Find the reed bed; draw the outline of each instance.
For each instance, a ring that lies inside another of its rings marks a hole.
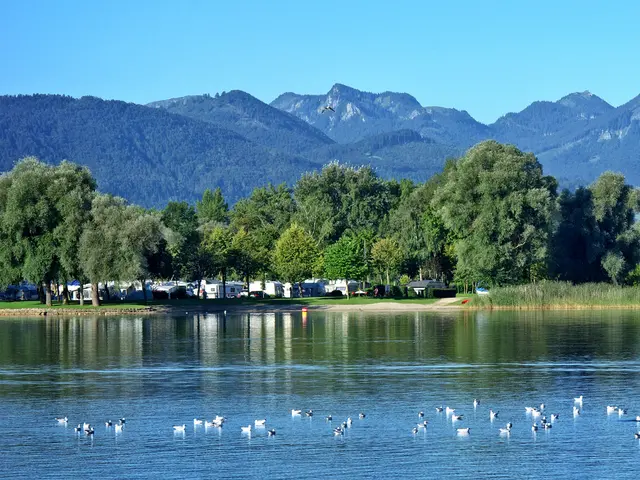
[[[569,282],[549,281],[541,282],[523,285],[490,288],[490,295],[476,298],[473,302],[476,307],[499,308],[528,309],[544,308],[573,309],[593,307],[630,308],[640,308],[640,287],[616,286],[606,283],[591,283],[575,285]]]

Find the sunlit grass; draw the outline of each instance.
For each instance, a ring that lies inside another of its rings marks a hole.
[[[471,304],[477,307],[534,308],[583,308],[591,306],[596,307],[640,307],[640,287],[628,287],[616,286],[606,283],[593,283],[574,285],[568,282],[544,281],[538,283],[514,286],[496,287],[490,288],[490,296],[481,296],[474,298]]]

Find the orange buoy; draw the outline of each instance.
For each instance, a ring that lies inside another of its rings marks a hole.
[[[308,308],[306,307],[302,307],[302,312],[307,312],[308,310]]]

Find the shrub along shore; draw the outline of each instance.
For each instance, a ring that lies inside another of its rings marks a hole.
[[[536,283],[492,288],[489,296],[480,296],[472,300],[471,306],[478,309],[505,309],[509,310],[530,309],[605,309],[611,308],[640,309],[640,287],[615,286],[608,283],[589,283],[574,285],[569,282],[549,281],[544,281]]]

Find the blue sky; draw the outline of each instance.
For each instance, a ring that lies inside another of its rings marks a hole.
[[[480,121],[491,122],[508,111],[519,111],[535,100],[555,100],[571,92],[589,90],[616,106],[640,94],[640,1],[625,1],[431,0],[253,1],[233,0],[201,1],[132,0],[128,1],[66,0],[0,0],[0,94],[58,93],[76,96],[91,95],[140,103],[191,94],[212,93],[241,88],[267,103],[283,92],[326,93],[334,83],[343,83],[362,90],[377,92],[388,90],[411,93],[422,104],[464,109]]]

